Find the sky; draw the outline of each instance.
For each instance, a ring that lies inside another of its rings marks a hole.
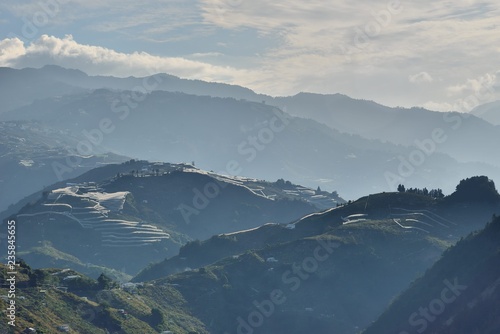
[[[147,0],[141,1],[119,0],[45,0],[29,1],[20,0],[0,2],[0,65],[14,68],[39,67],[50,64],[79,69],[91,75],[142,76],[161,72],[187,78],[241,85],[260,93],[276,96],[288,96],[303,92],[330,94],[341,93],[356,98],[371,100],[390,106],[419,106],[441,111],[453,110],[468,111],[477,105],[500,99],[500,4],[495,0],[476,1],[472,0],[415,1],[401,0],[276,0],[272,1],[252,0]]]

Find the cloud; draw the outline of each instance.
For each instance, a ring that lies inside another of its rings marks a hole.
[[[256,91],[273,95],[291,95],[301,91],[324,93],[342,93],[355,97],[375,100],[393,106],[425,105],[447,107],[474,91],[481,84],[473,81],[487,73],[495,74],[499,67],[496,61],[500,55],[500,28],[498,22],[500,3],[494,0],[445,0],[441,1],[373,0],[352,1],[348,0],[274,0],[172,0],[168,1],[96,0],[43,0],[39,2],[21,1],[0,3],[1,12],[9,13],[20,22],[23,16],[30,20],[44,2],[57,1],[60,9],[47,26],[41,27],[33,43],[22,45],[16,40],[4,40],[0,53],[0,63],[15,67],[42,66],[47,63],[80,69],[91,74],[104,74],[120,76],[143,75],[158,71],[171,73],[182,77],[224,82],[246,86]],[[93,45],[83,45],[69,37],[60,38],[42,35],[49,32],[59,37],[69,32]]]
[[[430,101],[423,104],[423,107],[429,110],[436,111],[440,111],[445,112],[452,111],[456,110],[452,104],[451,103],[443,102],[442,103]]]
[[[14,62],[21,57],[25,55],[26,51],[24,47],[23,42],[16,38],[12,39],[7,39],[0,41],[0,66],[10,66],[11,63]]]
[[[392,105],[420,105],[433,100],[444,103],[447,98],[446,86],[471,76],[493,71],[498,68],[494,61],[499,55],[498,47],[500,28],[497,22],[500,12],[500,4],[493,0],[474,1],[470,0],[453,1],[447,0],[438,2],[427,0],[417,2],[380,0],[355,2],[347,0],[321,0],[301,1],[279,0],[268,2],[261,0],[243,1],[237,6],[229,6],[226,0],[201,0],[204,22],[229,30],[255,29],[264,38],[271,36],[277,37],[274,47],[261,51],[262,66],[270,77],[273,72],[275,77],[284,78],[280,85],[282,92],[292,93],[297,90],[312,90],[318,92],[342,92],[360,97],[371,98]],[[432,85],[419,85],[418,94],[415,90],[415,83],[432,83]],[[377,82],[384,82],[381,88]]]
[[[222,53],[216,52],[207,52],[203,53],[194,53],[190,55],[191,57],[196,58],[213,57],[218,57],[223,55]]]
[[[127,76],[131,75],[142,76],[160,72],[170,73],[185,78],[193,78],[212,81],[234,82],[238,77],[248,75],[248,71],[222,66],[217,66],[202,62],[190,60],[179,57],[162,57],[149,54],[144,52],[122,53],[103,47],[78,44],[70,34],[61,39],[53,36],[42,35],[39,39],[26,46],[18,38],[0,40],[0,45],[2,52],[0,56],[0,65],[18,68],[29,67],[40,67],[47,64],[55,64],[65,67],[79,69],[90,74],[95,74],[121,76]]]
[[[468,79],[464,82],[450,86],[446,89],[451,95],[456,96],[461,96],[471,94],[475,94],[483,90],[488,87],[494,87],[497,83],[497,75],[500,73],[498,72],[494,73],[487,73],[477,78]]]
[[[469,78],[462,82],[450,86],[446,88],[449,98],[449,102],[440,102],[430,101],[424,104],[424,107],[434,110],[441,111],[449,111],[470,112],[477,106],[491,102],[500,99],[500,83],[498,79],[500,71],[492,73],[487,73],[476,78]]]
[[[433,81],[433,79],[431,75],[429,73],[425,72],[422,72],[412,75],[409,76],[409,81],[412,83],[420,84],[421,83],[429,83]]]

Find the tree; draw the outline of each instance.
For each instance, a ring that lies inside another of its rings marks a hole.
[[[39,269],[37,269],[33,271],[29,278],[29,285],[33,287],[35,287],[43,284],[45,281],[49,276],[46,271]]]
[[[475,176],[460,181],[456,188],[456,191],[450,196],[453,200],[458,201],[470,201],[491,203],[500,202],[500,196],[496,190],[494,182],[485,176]]]
[[[151,313],[149,316],[149,321],[151,326],[155,328],[164,322],[164,316],[162,312],[157,308],[153,308],[151,311]]]
[[[97,280],[98,282],[98,288],[102,290],[108,290],[114,288],[116,285],[116,283],[110,278],[103,273],[101,273]]]
[[[399,183],[397,190],[399,192],[405,192],[406,190],[404,185],[400,184]]]

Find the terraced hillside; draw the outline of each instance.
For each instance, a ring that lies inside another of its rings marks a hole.
[[[27,287],[43,287],[52,311],[44,323],[31,303],[24,309],[29,319],[22,325],[49,328],[66,324],[78,328],[78,332],[105,330],[121,333],[131,333],[169,330],[175,333],[285,333],[299,334],[306,332],[355,334],[363,330],[379,317],[395,297],[437,261],[445,250],[470,231],[482,228],[494,212],[500,212],[500,197],[491,181],[483,176],[461,181],[454,194],[441,199],[413,193],[388,193],[374,194],[320,213],[311,213],[285,223],[270,223],[257,227],[221,233],[203,242],[193,241],[181,248],[178,256],[144,270],[132,283],[117,285],[101,276],[96,283],[71,270],[36,270],[29,275]],[[185,181],[184,177],[196,175],[204,180],[208,176],[201,173],[175,171],[162,176],[119,176],[102,186],[88,184],[84,190],[76,191],[75,184],[46,194],[52,203],[67,196],[78,199],[69,205],[87,201],[95,210],[112,217],[116,209],[124,218],[131,212],[139,212],[138,203],[151,205],[157,189],[174,184],[160,182],[162,177],[173,178],[170,182]],[[115,261],[123,256],[129,261],[134,257],[120,248],[120,256],[113,254]],[[123,184],[134,185],[126,196],[119,188]],[[26,299],[31,299],[30,294],[39,294],[40,290],[25,290]],[[70,220],[84,232],[93,230],[83,228],[78,222]],[[61,298],[76,304],[58,304]],[[92,247],[92,252],[101,252],[104,248]],[[146,182],[153,182],[158,186],[149,188]],[[148,193],[132,189],[151,189]],[[94,202],[99,198],[103,199],[99,205]],[[487,200],[477,194],[486,194]],[[485,243],[485,250],[492,249]]]
[[[344,202],[338,195],[314,190],[292,184],[283,180],[274,183],[249,178],[226,176],[200,170],[191,165],[155,163],[144,161],[132,161],[125,164],[113,166],[109,165],[89,172],[73,180],[52,186],[39,195],[36,200],[26,203],[13,218],[19,222],[19,246],[23,257],[34,267],[69,267],[91,275],[96,275],[96,267],[106,267],[129,275],[134,274],[151,262],[156,262],[168,257],[176,255],[180,247],[188,241],[207,238],[215,234],[253,228],[269,222],[285,223],[329,205],[334,206]]]
[[[41,206],[48,210],[32,213],[20,214],[16,216],[22,222],[23,218],[34,217],[48,218],[49,221],[56,221],[61,215],[79,223],[82,228],[93,230],[101,234],[101,242],[103,247],[126,247],[143,246],[153,243],[160,242],[164,239],[168,239],[170,235],[157,227],[143,222],[115,219],[110,218],[110,214],[116,214],[123,210],[128,192],[105,193],[95,185],[80,184],[54,190],[47,195],[46,200]]]
[[[205,334],[209,333],[201,322],[191,315],[185,301],[173,287],[156,288],[148,284],[142,285],[120,285],[101,275],[97,280],[91,279],[80,273],[67,269],[52,269],[34,270],[24,263],[19,263],[16,269],[17,275],[16,298],[9,298],[8,269],[0,263],[0,306],[4,311],[14,301],[16,318],[0,321],[0,332],[5,334],[36,333],[104,334],[109,333],[122,334],[133,333],[150,334],[165,333],[188,334]],[[14,326],[9,325],[6,320],[13,321]]]
[[[386,228],[405,235],[415,235],[436,244],[439,248],[444,249],[472,231],[483,227],[493,213],[500,212],[498,192],[491,195],[497,200],[490,203],[476,200],[474,193],[461,198],[462,191],[458,191],[443,199],[435,199],[427,196],[410,193],[380,193],[363,197],[354,202],[329,209],[319,213],[313,213],[285,224],[268,224],[255,229],[220,234],[201,242],[191,242],[181,248],[179,254],[147,267],[133,279],[136,281],[144,281],[158,278],[180,272],[188,268],[197,268],[208,265],[224,258],[236,255],[246,251],[259,249],[272,245],[323,234],[338,229],[354,231],[377,228]],[[478,178],[480,184],[488,182],[488,178]],[[423,246],[418,252],[428,253]],[[431,252],[433,257],[440,253]],[[458,194],[462,200],[456,200]]]

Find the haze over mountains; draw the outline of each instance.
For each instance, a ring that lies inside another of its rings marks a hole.
[[[354,100],[342,95],[322,95],[302,93],[291,97],[273,97],[256,94],[245,88],[223,84],[186,80],[163,74],[142,78],[91,77],[77,70],[69,70],[54,66],[46,66],[40,69],[0,69],[0,83],[3,102],[0,121],[36,121],[56,131],[64,131],[81,141],[73,145],[73,151],[79,148],[83,156],[109,151],[125,156],[156,161],[181,162],[194,162],[202,168],[228,174],[237,174],[271,180],[282,178],[311,187],[321,186],[324,190],[337,191],[346,198],[354,199],[368,192],[393,191],[399,182],[414,186],[431,184],[449,193],[460,179],[477,174],[487,175],[496,180],[500,180],[500,161],[495,147],[500,138],[500,132],[497,127],[474,116],[452,113],[440,113],[419,109],[388,108],[369,101]]]
[[[392,108],[338,94],[328,95],[302,93],[284,98],[259,95],[244,87],[182,79],[162,73],[145,78],[89,76],[83,72],[48,65],[40,69],[0,69],[0,164],[1,169],[0,243],[7,241],[7,225],[15,220],[18,263],[20,326],[35,327],[42,332],[71,331],[82,333],[245,333],[369,333],[414,332],[413,321],[407,320],[420,304],[432,301],[435,286],[456,276],[474,288],[460,301],[443,311],[443,317],[425,324],[436,333],[453,333],[459,328],[496,333],[500,327],[490,310],[481,328],[478,324],[483,309],[494,307],[500,273],[493,267],[498,257],[498,219],[500,199],[494,180],[500,180],[499,125],[495,125],[496,103],[480,106],[470,114],[435,112],[419,108]],[[8,307],[7,267],[0,265],[0,308]],[[472,265],[481,277],[472,277],[465,267]],[[0,332],[8,327],[0,322]]]
[[[35,268],[66,266],[91,275],[106,267],[132,276],[151,262],[177,255],[179,248],[189,241],[206,239],[217,234],[254,228],[266,223],[285,223],[307,214],[336,206],[344,201],[336,195],[299,186],[284,181],[273,183],[240,177],[233,178],[199,170],[189,165],[183,165],[130,161],[120,165],[110,165],[94,169],[76,178],[55,184],[13,206],[11,212],[3,212],[2,216],[15,216],[20,224],[17,244],[25,259]]]
[[[71,178],[79,175],[91,169],[104,164],[124,162],[127,158],[114,154],[101,151],[97,148],[92,156],[81,156],[75,151],[70,150],[70,146],[75,146],[80,139],[71,135],[68,131],[55,129],[38,122],[15,121],[11,122],[0,122],[0,212],[24,197],[29,195],[59,180],[53,166],[67,166],[65,177]]]

